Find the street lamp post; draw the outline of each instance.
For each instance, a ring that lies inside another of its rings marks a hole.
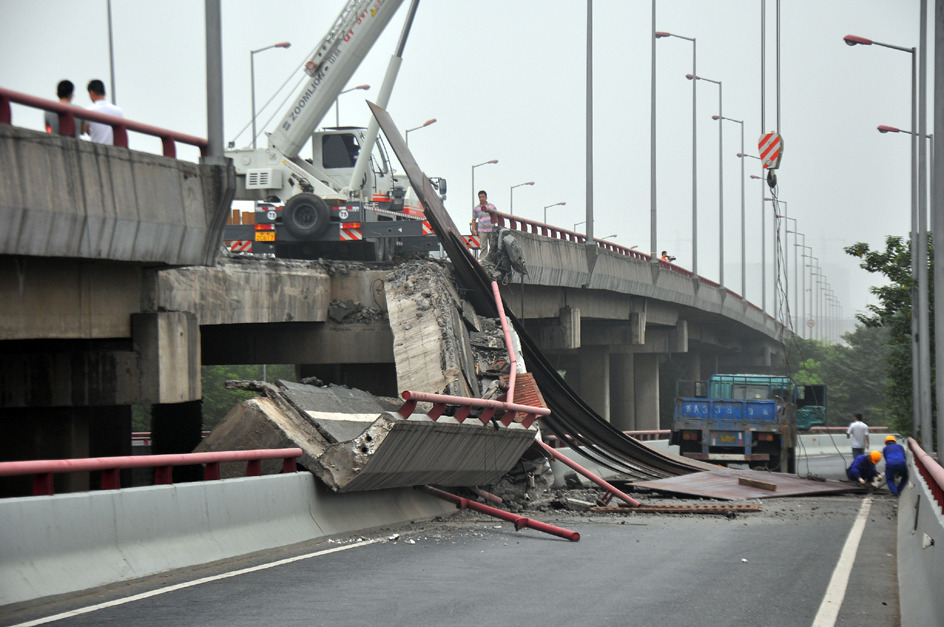
[[[544,224],[547,225],[547,209],[551,207],[558,206],[562,206],[566,205],[566,202],[562,201],[544,207]]]
[[[582,222],[575,223],[573,227],[575,233],[579,225],[584,224],[585,224],[585,221],[580,221]]]
[[[471,170],[472,174],[472,186],[473,196],[475,200],[473,204],[477,201],[477,197],[474,180],[475,180],[475,169],[482,166],[492,164],[498,164],[498,159],[493,159],[488,161],[473,165]]]
[[[352,91],[359,90],[366,90],[370,89],[370,84],[363,84],[341,91],[336,98],[335,102],[336,118],[336,127],[340,127],[339,120],[339,96]]]
[[[724,230],[723,189],[723,129],[719,123],[719,285],[723,290],[724,286]],[[717,85],[719,89],[719,105],[718,114],[719,118],[723,118],[722,99],[722,82],[704,77],[690,74],[685,76],[690,80],[703,80]]]
[[[697,266],[697,142],[697,81],[692,81],[692,95],[693,99],[692,112],[692,219],[692,272],[696,277],[698,273]],[[693,47],[692,68],[692,76],[697,75],[696,66],[696,39],[658,30],[655,34],[656,39],[667,37],[673,37],[691,42]]]
[[[758,180],[762,183],[761,192],[761,285],[761,291],[762,295],[761,300],[761,307],[762,311],[766,311],[766,235],[765,200],[766,188],[762,185],[766,183],[764,176],[750,175],[751,180]],[[753,158],[763,161],[758,157],[739,152],[739,157],[743,159],[747,157]]]
[[[923,201],[925,195],[919,188],[918,181],[919,173],[917,165],[918,137],[912,133],[911,140],[912,193],[912,233],[911,237],[912,269],[918,280],[917,308],[912,301],[912,334],[918,338],[918,363],[913,362],[913,380],[918,402],[913,408],[916,429],[922,440],[931,441],[930,357],[929,322],[928,317],[930,313],[927,268],[927,230],[926,207],[919,208],[918,194]],[[848,35],[843,38],[848,46],[865,45],[874,45],[912,54],[911,86],[911,105],[912,129],[918,129],[917,118],[917,52],[915,47],[905,47],[884,43],[853,35]]]
[[[800,278],[797,274],[797,236],[798,234],[796,220],[795,218],[786,218],[794,223],[792,232],[787,225],[787,235],[793,232],[793,307],[800,307],[799,285],[800,283]],[[800,324],[800,313],[798,309],[794,314],[795,323],[796,325],[793,329],[795,332]],[[790,240],[787,240],[787,246],[790,247]]]
[[[510,215],[513,215],[513,192],[515,188],[523,186],[533,186],[535,181],[526,182],[514,185],[510,187]]]
[[[805,327],[806,312],[805,291],[805,271],[799,275],[795,267],[795,275],[796,279],[800,284],[800,308],[798,320],[798,324],[801,325],[801,336],[802,338],[804,333],[802,327]],[[794,247],[800,250],[795,250],[795,264],[800,262],[798,260],[806,254],[800,251],[808,248],[805,244],[805,234],[796,232]],[[796,236],[803,237],[803,243],[802,245],[796,240]],[[803,263],[805,267],[805,261]]]
[[[409,144],[409,133],[429,126],[437,122],[437,118],[431,118],[419,126],[405,130],[405,140],[407,147]]]
[[[765,200],[771,202],[774,210],[774,247],[773,251],[774,261],[774,283],[773,287],[774,305],[774,315],[776,320],[781,313],[786,321],[786,316],[779,308],[777,284],[779,284],[781,275],[778,243],[780,240],[780,224],[779,220],[782,218],[786,221],[788,214],[788,203],[779,199],[767,197]],[[784,271],[783,273],[786,279],[787,248],[784,248]],[[782,215],[778,214],[778,204],[784,205],[784,212]],[[786,290],[784,294],[787,307],[789,307],[789,300]]]
[[[744,159],[741,157],[741,253],[741,297],[746,299],[746,251],[745,200],[744,177]],[[743,155],[744,145],[744,121],[722,116],[711,116],[719,121],[729,121],[740,125],[740,141],[741,151],[738,155]]]
[[[252,125],[252,146],[254,150],[257,146],[256,117],[255,88],[254,83],[254,55],[263,51],[274,48],[290,48],[291,42],[281,42],[276,44],[271,45],[258,49],[250,51],[251,77],[251,87]]]

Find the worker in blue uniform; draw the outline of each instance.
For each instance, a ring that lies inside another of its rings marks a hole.
[[[897,497],[908,480],[907,462],[904,447],[898,443],[893,435],[888,435],[885,439],[885,446],[882,452],[885,460],[885,469],[886,481],[890,492]],[[896,477],[899,478],[896,484]]]
[[[876,465],[882,458],[882,453],[878,451],[872,451],[858,456],[857,456],[846,471],[847,476],[850,480],[863,485],[870,483],[877,479],[881,480],[881,474],[876,470]]]

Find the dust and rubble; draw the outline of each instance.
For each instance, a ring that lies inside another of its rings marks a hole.
[[[202,443],[197,451],[297,446],[304,451],[298,463],[335,491],[371,490],[433,483],[445,486],[498,485],[506,473],[513,472],[498,489],[511,496],[515,482],[524,482],[523,499],[529,485],[542,486],[550,474],[546,460],[521,460],[538,432],[536,427],[477,420],[475,411],[464,423],[446,414],[434,421],[424,414],[429,408],[420,406],[408,418],[397,413],[403,404],[402,400],[378,396],[341,385],[310,379],[303,382],[280,381],[269,383],[256,381],[228,382],[226,386],[256,392],[261,396],[237,405]],[[498,398],[506,392],[510,361],[499,321],[479,317],[461,295],[449,265],[435,260],[417,260],[390,266],[375,297],[383,306],[364,305],[351,299],[331,301],[328,317],[338,324],[356,324],[386,318],[392,330],[397,389],[478,398]],[[331,274],[353,273],[360,264],[354,263],[314,262]],[[264,472],[277,471],[273,461]]]

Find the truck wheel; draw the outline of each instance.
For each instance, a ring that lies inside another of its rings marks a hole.
[[[322,198],[310,193],[301,193],[289,199],[283,209],[283,223],[289,233],[300,240],[312,240],[324,232],[328,225],[330,212],[328,206]]]

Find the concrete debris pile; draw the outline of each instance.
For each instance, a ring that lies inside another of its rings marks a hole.
[[[509,372],[509,358],[499,320],[479,317],[468,302],[462,299],[450,265],[424,260],[404,263],[391,272],[385,284],[385,293],[391,330],[393,330],[398,389],[479,398],[495,398],[501,394],[499,378]]]
[[[397,400],[379,398],[362,391],[338,386],[320,386],[281,381],[276,384],[254,382],[230,382],[228,386],[260,392],[263,396],[239,403],[197,448],[196,452],[241,449],[299,447],[304,451],[298,462],[335,491],[356,491],[403,487],[432,483],[447,486],[485,485],[497,482],[516,464],[535,437],[535,430],[513,423],[509,427],[484,425],[473,418],[461,424],[449,417],[441,417],[437,423],[422,415],[404,419],[390,409]],[[280,461],[263,466],[263,473],[278,472]],[[223,469],[223,476],[239,476],[240,468]]]
[[[419,406],[407,420],[397,413],[402,400],[378,397],[360,390],[313,381],[298,383],[279,381],[275,384],[260,382],[230,382],[228,386],[257,391],[262,395],[237,405],[196,451],[296,447],[304,451],[299,463],[335,491],[359,491],[428,484],[447,486],[491,486],[525,462],[520,460],[537,435],[536,425],[526,428],[514,421],[506,427],[495,419],[484,425],[474,414],[462,423],[447,414],[434,421],[424,414],[430,408]],[[479,398],[497,398],[504,393],[502,378],[508,376],[510,363],[499,321],[480,318],[461,297],[447,264],[431,260],[402,263],[385,275],[382,291],[372,297],[384,301],[393,338],[397,389]],[[332,301],[329,317],[346,324],[382,316],[382,308],[373,309],[353,302]],[[546,462],[539,460],[505,480],[500,490],[524,499]],[[263,472],[279,472],[275,462]]]

